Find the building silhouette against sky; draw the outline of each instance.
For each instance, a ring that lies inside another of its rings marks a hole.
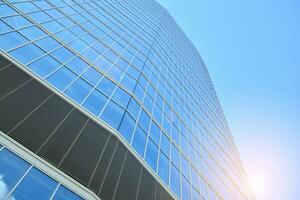
[[[80,1],[64,0],[42,1],[11,1],[0,1],[0,47],[1,51],[0,76],[0,199],[99,199],[103,200],[118,199],[157,199],[250,200],[254,199],[246,183],[246,177],[221,107],[207,70],[196,49],[166,10],[153,0],[104,0]]]

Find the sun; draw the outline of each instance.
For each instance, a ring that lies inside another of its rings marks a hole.
[[[249,183],[251,188],[254,193],[254,194],[258,194],[264,192],[266,189],[266,181],[264,176],[260,175],[259,176],[255,176],[249,177]]]

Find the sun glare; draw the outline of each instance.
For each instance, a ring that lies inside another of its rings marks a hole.
[[[266,181],[264,177],[262,176],[258,176],[254,177],[249,177],[249,181],[250,185],[251,188],[254,193],[255,194],[262,193],[266,188]]]

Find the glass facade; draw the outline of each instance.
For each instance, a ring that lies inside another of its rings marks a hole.
[[[0,144],[0,199],[17,200],[46,200],[50,199],[61,200],[83,200],[82,198],[70,190],[60,183],[56,181],[41,171],[7,149]]]
[[[253,198],[246,182],[246,177],[231,135],[206,68],[198,52],[165,9],[153,0],[64,0],[34,1],[6,0],[0,2],[0,46],[1,52],[15,61],[78,105],[103,123],[115,130],[141,159],[144,163],[178,199],[202,199],[209,200],[228,199],[247,200]],[[45,196],[53,194],[54,190],[61,195],[69,193],[59,187],[57,183],[34,168],[24,164],[24,169],[17,169],[20,175],[16,181],[23,177],[21,184],[15,189],[13,195],[17,196],[30,191],[26,183],[37,184],[38,177],[47,179],[44,186],[40,185]]]

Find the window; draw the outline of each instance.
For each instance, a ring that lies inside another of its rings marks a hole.
[[[192,166],[191,169],[191,182],[194,187],[199,188],[198,176],[196,171]]]
[[[161,150],[165,152],[168,157],[169,157],[170,153],[170,141],[167,136],[163,133],[162,133],[161,137],[161,141],[160,146]]]
[[[129,94],[119,87],[118,87],[112,97],[112,99],[118,103],[125,108],[126,108],[130,99],[130,98]]]
[[[79,36],[85,34],[85,31],[77,25],[73,26],[69,29],[69,30],[75,34],[75,35]]]
[[[187,179],[183,176],[182,177],[182,200],[190,200],[190,184]]]
[[[134,93],[141,102],[142,102],[144,94],[144,89],[139,85],[141,84],[137,84],[135,89],[134,92]]]
[[[38,23],[41,23],[51,20],[51,16],[50,18],[48,15],[41,11],[37,12],[31,13],[26,14],[32,19]]]
[[[186,178],[190,179],[189,178],[189,164],[187,159],[185,159],[182,155],[181,160],[182,173],[186,176]]]
[[[84,78],[93,85],[95,85],[100,79],[101,77],[102,79],[102,75],[92,67],[88,67],[90,68],[86,70],[82,76]]]
[[[103,78],[99,84],[97,86],[98,89],[102,91],[102,92],[108,96],[110,96],[116,86],[116,84],[112,82],[112,81],[105,77],[103,77]]]
[[[146,132],[148,131],[150,123],[150,117],[144,110],[143,108],[140,113],[139,120],[139,124],[143,127]]]
[[[69,60],[76,55],[73,54],[73,53],[64,47],[60,47],[60,48],[53,52],[52,55],[62,63],[64,63]]]
[[[154,171],[156,171],[157,162],[158,158],[158,148],[156,144],[150,139],[149,139],[146,152],[145,160]]]
[[[119,68],[114,65],[112,65],[112,66],[109,71],[108,73],[107,71],[108,76],[113,79],[117,82],[119,82],[122,76],[122,75],[124,72]]]
[[[161,124],[162,118],[162,112],[160,108],[156,106],[155,105],[153,112],[154,117],[157,121],[160,125]]]
[[[0,169],[0,177],[1,175],[0,182],[2,185],[3,183],[5,188],[6,187],[8,193],[10,191],[29,168],[29,164],[23,160],[6,149],[4,149],[0,151],[0,164],[1,162]],[[1,198],[1,193],[0,196]]]
[[[167,135],[170,136],[171,131],[171,127],[170,120],[168,118],[164,117],[163,123],[163,127]]]
[[[51,6],[46,2],[40,1],[36,1],[34,2],[36,6],[37,5],[39,8],[44,9],[48,9],[53,7]]]
[[[105,121],[107,123],[112,127],[116,129],[118,129],[118,127],[121,121],[124,111],[121,107],[111,100],[110,100],[106,107],[105,108],[101,116],[101,119]]]
[[[172,143],[171,150],[171,158],[172,162],[176,165],[175,166],[180,169],[180,153],[176,146],[173,144]]]
[[[33,3],[29,2],[22,2],[20,3],[15,3],[14,5],[23,12],[25,13],[37,11],[39,10]]]
[[[15,15],[17,16],[8,17],[3,19],[6,23],[15,29],[17,29],[28,26],[32,25],[32,23],[28,21],[28,20],[23,17],[19,15]]]
[[[9,32],[11,33],[7,33],[0,36],[1,41],[0,44],[0,48],[4,50],[8,50],[14,48],[27,42],[28,40],[20,34],[16,32]]]
[[[28,39],[33,40],[37,39],[41,37],[46,36],[45,32],[44,32],[40,29],[35,26],[33,26],[31,27],[25,28],[21,30],[20,29],[20,33],[27,37]]]
[[[47,52],[49,52],[55,49],[60,46],[62,45],[59,43],[51,37],[49,36],[46,37],[37,41],[36,44],[40,47]]]
[[[106,96],[99,91],[94,89],[94,90],[88,97],[85,101],[84,100],[83,106],[92,113],[97,116],[101,113],[100,112],[104,106],[108,99]]]
[[[41,200],[46,200],[50,199],[51,196],[58,184],[58,183],[44,174],[40,171],[35,168],[32,168],[22,181],[18,187],[16,189],[12,195],[15,199],[20,199]]]
[[[84,51],[82,55],[83,56],[88,60],[93,63],[95,62],[98,57],[100,57],[100,55],[97,51],[90,47],[86,50],[85,49],[85,53]]]
[[[177,128],[173,125],[172,128],[172,139],[178,146],[179,144],[179,132]]]
[[[16,13],[13,9],[6,5],[2,4],[0,4],[0,16],[3,17],[1,16],[6,16],[16,14]]]
[[[159,145],[160,135],[160,130],[156,123],[153,121],[152,120],[150,132],[150,136],[154,141],[157,145]]]
[[[10,54],[16,59],[23,64],[26,64],[43,55],[45,52],[35,45],[33,44],[30,44],[23,46],[8,53]]]
[[[126,113],[120,126],[119,131],[124,138],[130,143],[131,141],[132,135],[134,130],[135,124],[135,122],[133,118],[126,112]]]
[[[77,53],[80,53],[81,52],[89,46],[85,43],[85,42],[80,39],[77,39],[75,40],[70,43],[69,44],[70,47],[74,49]]]
[[[67,89],[65,92],[65,94],[78,103],[81,103],[85,97],[86,97],[90,90],[92,90],[92,86],[85,81],[83,79],[79,78],[69,87]]]
[[[160,154],[158,170],[158,174],[167,185],[168,185],[169,173],[169,161],[166,155],[161,151]]]
[[[132,92],[133,92],[135,85],[136,85],[136,81],[131,77],[127,74],[124,74],[123,79],[122,77],[121,83],[125,88]]]
[[[137,127],[133,138],[132,145],[133,147],[142,158],[144,154],[144,152],[146,141],[147,136],[146,134],[138,125]]]
[[[180,174],[178,169],[172,164],[171,167],[171,173],[170,182],[170,186],[172,190],[177,196],[178,197],[180,197]]]
[[[0,33],[4,33],[11,30],[11,28],[6,24],[2,21],[0,19]]]
[[[180,139],[181,137],[181,144],[180,142],[181,146],[181,147],[186,156],[188,156],[188,143],[186,139],[186,138],[181,135]]]
[[[81,74],[88,66],[88,64],[78,57],[73,58],[68,64],[65,64],[71,69],[78,74]]]
[[[197,190],[193,187],[192,188],[192,200],[199,200],[200,199],[200,195]]]
[[[137,119],[139,113],[140,107],[140,106],[134,98],[131,98],[130,102],[128,106],[128,110],[131,115],[136,119]]]
[[[76,40],[76,36],[68,30],[62,30],[64,31],[60,31],[60,32],[55,34],[57,38],[61,40],[62,42],[67,43],[68,43],[74,40],[75,38]]]
[[[151,114],[153,106],[153,101],[151,97],[147,94],[146,95],[144,99],[144,103],[143,101],[145,108],[146,106],[146,108]]]
[[[107,72],[110,68],[112,64],[111,62],[106,59],[106,58],[102,56],[103,57],[98,58],[96,62],[95,61],[95,65],[96,67],[104,72]]]
[[[61,64],[57,61],[51,57],[49,56],[45,56],[35,61],[27,67],[30,69],[40,76],[43,77],[44,77],[51,73],[58,68]]]
[[[65,67],[63,67],[57,71],[49,77],[47,79],[51,84],[60,90],[62,90],[76,78],[75,74]]]

